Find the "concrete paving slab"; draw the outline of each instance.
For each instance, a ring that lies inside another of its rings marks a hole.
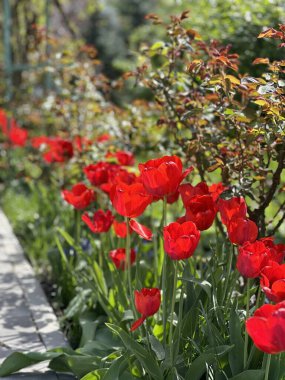
[[[0,208],[0,322],[0,363],[14,351],[26,352],[24,351],[43,352],[51,348],[67,346],[68,344],[64,336],[60,330],[57,319],[51,307],[48,302],[31,266],[25,257],[22,249],[17,239],[14,234],[10,223]],[[29,368],[29,372],[25,371],[5,378],[7,379],[52,380],[70,380],[75,378],[69,375],[61,374],[48,370],[47,363],[43,362]]]

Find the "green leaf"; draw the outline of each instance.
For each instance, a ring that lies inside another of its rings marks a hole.
[[[66,265],[68,262],[67,258],[65,254],[61,243],[57,235],[55,235],[55,241],[59,251],[61,259],[63,264]]]
[[[76,353],[71,355],[66,354],[62,354],[62,355],[55,358],[50,362],[49,367],[53,370],[59,372],[71,372],[76,376],[80,378],[84,376],[88,373],[93,371],[100,366],[101,362],[102,362],[102,358],[98,356],[84,356]]]
[[[214,364],[217,359],[217,357],[220,357],[224,355],[232,350],[233,346],[228,346],[224,345],[226,346],[220,346],[212,348],[203,353],[197,358],[193,361],[189,369],[186,374],[185,379],[186,380],[199,380],[206,371],[207,369],[207,365],[211,365]]]
[[[119,380],[120,376],[121,373],[125,371],[125,370],[128,366],[128,356],[121,356],[121,357],[114,361],[108,370],[103,378],[103,380]]]
[[[68,306],[65,310],[64,319],[70,319],[80,314],[84,311],[85,307],[86,304],[92,291],[91,289],[83,289],[71,300]]]
[[[279,362],[280,364],[279,375],[281,379],[285,374],[285,354],[284,352],[280,354],[279,353],[280,358]],[[276,361],[275,356],[273,356],[274,357],[270,360],[274,359],[273,360],[275,359]]]
[[[80,326],[82,331],[79,347],[83,347],[87,342],[93,341],[95,334],[97,328],[99,324],[103,322],[105,320],[102,318],[96,318],[96,317],[93,312],[87,312],[80,316],[79,321]]]
[[[107,369],[105,368],[101,369],[100,369],[90,372],[84,376],[81,380],[103,380],[105,373],[106,375]]]
[[[216,358],[216,354],[208,354],[202,353],[198,358],[194,360],[186,374],[185,379],[186,380],[200,380],[201,376],[206,372],[206,363],[209,365],[215,362]]]
[[[7,376],[22,369],[41,362],[44,361],[50,360],[59,356],[63,354],[60,352],[33,353],[26,353],[14,352],[4,360],[0,367],[0,376]]]
[[[242,337],[241,328],[241,322],[234,307],[232,307],[230,317],[229,323],[230,341],[234,346],[233,350],[229,354],[229,362],[233,376],[239,373],[243,370],[243,359],[244,345],[244,341]]]
[[[101,357],[107,356],[113,352],[117,352],[123,349],[122,343],[118,336],[114,336],[114,334],[105,326],[102,328],[97,328],[94,340],[89,341],[82,347],[76,351],[85,355],[97,355]]]
[[[163,48],[164,48],[165,44],[166,43],[162,41],[158,41],[154,43],[150,48],[150,50],[157,50]]]
[[[280,374],[280,361],[278,355],[272,355],[270,363],[269,378],[270,379],[280,379],[282,378],[282,374]]]
[[[134,354],[146,371],[153,379],[158,380],[163,380],[163,376],[159,367],[157,363],[151,355],[138,343],[133,339],[121,328],[117,326],[112,324],[106,323],[106,324],[115,334],[119,335],[125,346],[130,352]]]
[[[100,288],[105,297],[109,296],[108,295],[108,290],[104,276],[104,274],[102,270],[99,266],[96,261],[94,261],[93,266],[96,276],[97,281]]]
[[[165,42],[161,41],[158,41],[151,46],[149,50],[149,56],[152,57],[157,54],[159,54],[166,55],[168,50],[166,47]]]
[[[247,370],[229,379],[232,380],[263,380],[264,378],[264,370]]]
[[[211,297],[211,290],[212,286],[209,282],[205,280],[201,280],[194,277],[190,275],[187,275],[187,278],[185,275],[181,278],[180,278],[181,280],[191,282],[196,284],[200,286],[207,294],[210,299]]]
[[[156,355],[158,360],[164,360],[165,356],[165,351],[162,345],[158,339],[152,335],[150,335],[149,338],[152,350],[154,351]]]
[[[62,236],[71,247],[74,247],[75,245],[75,241],[66,231],[59,227],[56,228],[56,229]]]

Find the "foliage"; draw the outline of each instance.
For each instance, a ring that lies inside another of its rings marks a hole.
[[[47,259],[57,295],[57,307],[73,348],[59,348],[43,353],[14,353],[0,366],[0,375],[5,376],[37,362],[48,360],[51,369],[73,373],[83,380],[106,379],[284,379],[284,340],[273,339],[270,352],[249,339],[245,325],[252,315],[256,318],[261,305],[268,302],[269,286],[262,286],[259,277],[264,265],[279,266],[284,258],[284,245],[275,243],[267,237],[276,233],[280,240],[284,234],[280,224],[285,220],[283,174],[285,163],[283,92],[284,62],[257,57],[254,63],[266,68],[260,78],[239,72],[238,55],[216,42],[203,42],[201,35],[187,25],[188,12],[184,12],[165,25],[155,13],[147,18],[163,28],[165,37],[146,48],[138,55],[139,66],[113,83],[100,73],[96,49],[71,43],[69,49],[63,51],[63,41],[53,38],[49,57],[53,62],[49,96],[37,96],[46,70],[25,74],[27,80],[21,88],[26,98],[19,92],[10,105],[10,111],[1,111],[2,155],[3,206],[10,217],[31,259],[45,275]],[[122,90],[124,85],[134,84],[153,96],[151,101],[135,100],[120,108],[110,101],[110,89]],[[258,37],[276,39],[284,49],[285,27],[265,31]],[[110,209],[122,229],[120,233],[102,221],[107,214],[94,211]],[[29,129],[29,140],[19,141],[10,131],[21,127],[14,121]],[[265,347],[276,326],[268,323],[266,334],[261,334]],[[276,327],[284,331],[284,319],[282,311]],[[42,49],[45,40],[38,39],[33,53]],[[72,185],[84,182],[88,186],[79,186],[80,194]],[[255,226],[250,232],[242,227],[248,223]],[[256,276],[246,274],[251,267],[257,271]],[[146,164],[134,165],[134,156],[139,163],[150,159]],[[95,226],[93,232],[89,230],[90,223]],[[35,33],[40,36],[42,32],[39,28]],[[136,252],[132,261],[132,247]]]

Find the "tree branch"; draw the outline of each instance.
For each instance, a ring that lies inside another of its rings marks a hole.
[[[77,38],[77,34],[71,25],[67,16],[66,15],[64,10],[60,2],[60,0],[54,0],[54,3],[56,7],[61,15],[67,29],[73,38]]]
[[[278,164],[277,168],[273,175],[271,187],[270,187],[268,192],[264,200],[260,206],[260,207],[254,210],[251,214],[256,222],[263,213],[268,206],[272,200],[278,187],[280,184],[281,176],[282,172],[285,167],[285,142],[284,142],[281,149],[280,154],[279,152]]]

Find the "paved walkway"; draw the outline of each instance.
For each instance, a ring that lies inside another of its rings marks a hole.
[[[67,343],[63,335],[60,331],[57,319],[45,296],[39,283],[36,279],[32,268],[24,256],[22,249],[6,217],[0,209],[0,364],[12,351],[29,351],[42,352],[52,348],[66,345]],[[41,363],[27,369],[31,372],[10,376],[9,379],[27,379],[34,380],[41,379],[43,380],[70,379],[74,378],[67,375],[60,375],[48,370],[47,363]]]

